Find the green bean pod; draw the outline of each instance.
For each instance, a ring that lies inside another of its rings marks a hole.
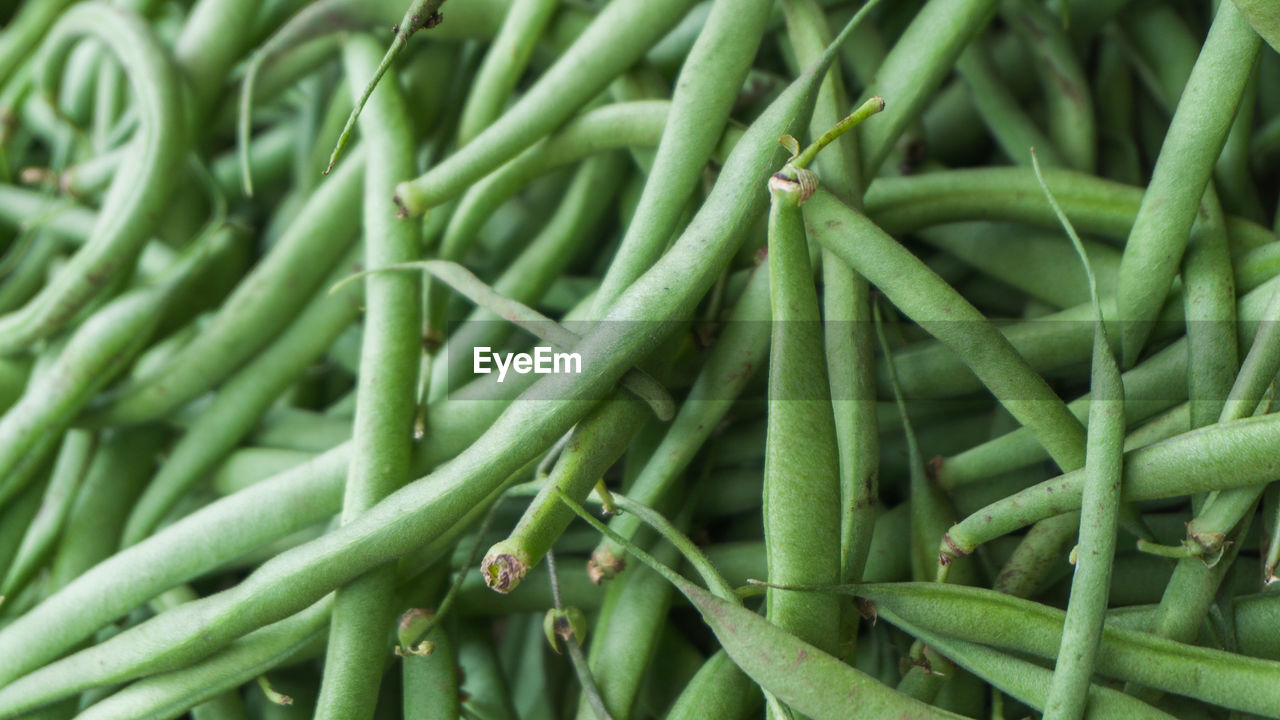
[[[92,720],[162,720],[184,712],[196,705],[250,681],[284,661],[319,654],[319,644],[324,638],[333,603],[332,598],[327,597],[302,612],[249,634],[200,663],[170,672],[153,675],[130,685],[89,707],[76,717]]]
[[[835,426],[840,487],[841,578],[861,578],[871,537],[878,494],[876,469],[878,462],[877,423],[874,411],[874,346],[871,329],[870,289],[866,281],[824,249],[822,261],[824,344]],[[834,146],[815,158],[816,168],[825,186],[854,207],[860,207],[864,188],[856,134],[846,132],[834,141]],[[809,0],[782,4],[790,38],[799,63],[809,64],[817,60],[832,33],[819,5]],[[849,102],[839,66],[831,68],[817,97],[809,133],[817,138],[842,120]],[[862,37],[843,47],[852,48]]]
[[[1233,4],[1222,4],[1182,95],[1125,248],[1117,289],[1118,312],[1123,325],[1122,342],[1125,367],[1132,366],[1145,343],[1153,321],[1165,299],[1201,201],[1262,42]]]
[[[809,234],[844,260],[885,293],[906,314],[956,351],[1010,412],[1032,430],[1062,467],[1078,468],[1083,464],[1084,435],[1082,426],[1039,375],[1034,374],[1006,339],[967,301],[867,218],[820,190],[806,203],[805,220]],[[847,240],[850,233],[856,237],[855,243]]]
[[[759,0],[713,1],[707,20],[684,61],[673,92],[666,124],[635,211],[627,226],[614,259],[606,271],[597,294],[596,309],[602,315],[625,289],[651,265],[665,248],[686,205],[729,120],[742,83],[761,43],[772,3]]]
[[[474,140],[421,177],[400,183],[396,191],[397,202],[407,214],[416,215],[459,195],[469,186],[555,129],[620,73],[634,63],[661,35],[675,24],[691,4],[693,0],[663,0],[659,2],[626,1],[607,5],[583,34],[500,119],[480,133]]]
[[[883,612],[885,619],[892,624],[902,628],[966,669],[1037,710],[1049,711],[1049,699],[1045,689],[1050,683],[1050,672],[1040,666],[994,650],[981,644],[965,641],[928,631],[885,608]],[[1152,720],[1171,720],[1173,717],[1125,694],[1098,684],[1089,684],[1087,690],[1087,717],[1109,717],[1148,718]]]
[[[1268,679],[1280,671],[1280,663],[1177,642],[1145,633],[1121,629],[1108,624],[1102,631],[1099,644],[1097,671],[1104,675],[1247,712],[1273,716],[1280,707],[1280,693]],[[857,587],[856,594],[889,611],[884,617],[898,616],[920,628],[954,638],[1047,658],[1055,658],[1061,638],[1063,611],[990,590],[934,583],[898,583],[890,585],[865,585]],[[1239,693],[1240,682],[1260,692]]]
[[[90,412],[91,420],[105,424],[138,423],[164,416],[209,389],[273,339],[306,302],[355,239],[359,218],[358,189],[364,177],[363,158],[352,157],[313,193],[287,231],[225,301],[209,327],[160,368],[101,399]]]
[[[886,100],[886,110],[876,122],[864,124],[857,129],[861,154],[861,176],[868,179],[876,176],[878,170],[907,126],[914,121],[970,41],[979,34],[994,14],[997,4],[996,0],[930,0],[917,14],[886,56],[876,72],[875,81],[864,93],[864,99],[879,95]]]
[[[24,352],[33,342],[49,337],[63,328],[112,281],[123,273],[147,238],[148,219],[158,214],[174,188],[173,178],[180,169],[187,147],[178,76],[156,36],[140,19],[103,3],[86,3],[65,11],[46,39],[39,64],[40,82],[46,94],[52,93],[77,39],[88,36],[103,42],[128,70],[138,108],[139,130],[132,142],[135,148],[108,192],[101,215],[88,242],[39,294],[21,309],[0,318],[0,353]]]
[[[1202,428],[1126,453],[1122,481],[1122,501],[1134,501],[1257,485],[1270,479],[1280,466],[1280,455],[1270,447],[1280,429],[1280,421],[1270,416],[1261,416]],[[990,505],[955,525],[944,539],[940,553],[954,558],[965,555],[981,543],[1047,517],[1079,509],[1084,475],[1078,470],[1056,477]]]
[[[1044,708],[1046,717],[1056,720],[1079,720],[1085,713],[1096,658],[1098,637],[1104,621],[1112,576],[1120,502],[1123,450],[1125,431],[1124,388],[1118,364],[1112,352],[1099,301],[1098,283],[1082,242],[1046,185],[1044,191],[1084,265],[1095,315],[1094,342],[1086,456],[1077,547],[1072,555],[1075,567],[1060,647]],[[1033,166],[1041,178],[1040,169],[1033,154]],[[1221,245],[1225,254],[1225,236]]]
[[[763,520],[770,581],[782,584],[828,584],[838,580],[840,569],[839,473],[834,420],[822,348],[821,325],[800,206],[803,199],[802,181],[788,177],[789,166],[770,178],[769,253],[772,325],[769,371],[769,402],[764,465]],[[833,653],[834,639],[831,629],[839,624],[839,608],[834,598],[781,594],[771,590],[766,598],[768,621],[806,641]]]
[[[122,539],[122,547],[133,545],[151,534],[186,492],[249,433],[262,415],[303,373],[358,316],[363,293],[349,291],[333,297],[321,294],[277,340],[230,378],[170,452],[166,460],[131,512]]]
[[[0,596],[12,596],[29,581],[54,545],[63,529],[93,453],[95,439],[92,433],[84,430],[71,430],[64,436],[39,511],[28,528],[17,551],[0,584]]]
[[[464,146],[499,116],[527,63],[539,38],[559,3],[549,0],[513,0],[510,7],[471,84],[467,101],[458,120],[457,139],[459,146]]]
[[[358,378],[351,461],[344,492],[342,522],[351,521],[410,480],[412,427],[419,352],[419,284],[413,274],[373,274],[365,278],[367,305]],[[386,638],[396,613],[393,601],[395,566],[388,563],[336,591],[317,718],[371,718],[376,705],[387,644]],[[413,260],[420,254],[418,224],[397,222],[387,197],[400,175],[415,168],[412,156],[400,150],[414,141],[409,111],[396,83],[388,81],[369,95],[369,106],[360,123],[360,131],[370,152],[365,177],[363,217],[366,267],[379,268]],[[378,43],[366,36],[347,38],[343,56],[352,93],[359,87],[354,78],[372,76],[380,55]]]

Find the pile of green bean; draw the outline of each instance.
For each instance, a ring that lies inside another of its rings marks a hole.
[[[1274,413],[1280,358],[1280,10],[1265,0],[28,0],[0,6],[0,720],[245,720],[251,718],[539,720],[949,718],[1280,718],[1280,413]]]

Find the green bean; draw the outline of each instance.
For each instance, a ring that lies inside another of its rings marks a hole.
[[[1280,17],[1276,16],[1273,8],[1269,8],[1266,3],[1259,0],[1234,0],[1234,5],[1238,8],[1239,12],[1245,16],[1258,34],[1262,36],[1274,49],[1280,46]]]
[[[310,197],[296,219],[224,303],[209,327],[160,369],[145,378],[130,383],[100,400],[90,412],[92,421],[111,424],[136,423],[163,416],[201,394],[228,375],[271,340],[302,307],[340,257],[351,245],[360,215],[356,192],[364,174],[361,160],[352,156],[340,171],[335,173]]]
[[[603,403],[582,420],[569,437],[569,441],[542,489],[530,504],[509,536],[489,549],[480,565],[485,581],[492,589],[502,593],[510,592],[551,548],[572,520],[572,512],[556,499],[553,489],[558,487],[578,500],[585,498],[607,470],[625,451],[632,437],[619,429],[636,423],[637,410],[644,407],[633,398],[620,397]]]
[[[1215,193],[1206,193],[1202,206],[1202,215],[1192,230],[1184,257],[1182,273],[1188,347],[1188,397],[1191,404],[1191,427],[1199,427],[1216,421],[1225,403],[1238,367],[1235,287],[1222,211]]]
[[[88,242],[43,290],[23,308],[0,318],[0,351],[12,353],[25,350],[32,342],[48,337],[65,327],[86,304],[93,300],[110,280],[119,276],[147,238],[145,219],[155,214],[166,201],[186,149],[177,76],[156,38],[139,19],[99,3],[78,5],[62,15],[43,46],[39,67],[41,83],[47,93],[53,90],[76,40],[83,36],[95,37],[106,45],[128,70],[139,109],[141,127],[134,141],[135,149],[106,196],[103,212]]]
[[[998,331],[972,306],[906,250],[867,219],[820,190],[806,203],[805,218],[810,235],[834,252],[885,293],[906,314],[960,355],[1009,411],[1032,430],[1062,467],[1078,468],[1083,462],[1083,429],[1058,398]],[[851,232],[857,239],[854,244],[842,237]]]
[[[758,185],[779,162],[776,138],[794,126],[811,101],[820,74],[849,30],[848,25],[819,66],[801,76],[753,125],[734,150],[708,200],[673,247],[623,295],[608,318],[583,339],[578,348],[584,359],[582,375],[544,377],[528,391],[545,393],[553,384],[562,387],[558,404],[514,403],[474,444],[432,476],[410,484],[348,524],[319,539],[283,553],[231,589],[177,608],[120,634],[105,643],[52,664],[15,682],[16,676],[33,667],[0,639],[0,681],[10,684],[0,692],[0,714],[50,700],[81,687],[120,679],[203,656],[244,633],[297,611],[363,571],[429,541],[508,478],[509,474],[546,449],[611,388],[629,365],[656,345],[658,336],[631,332],[624,319],[683,316],[710,286],[735,249],[735,241],[761,208]],[[96,657],[104,663],[92,675],[74,667]],[[153,638],[144,655],[128,648],[140,636]]]
[[[459,679],[454,650],[445,629],[437,627],[425,637],[425,642],[430,642],[431,652],[425,657],[412,652],[404,653],[401,662],[404,716],[429,720],[449,720],[460,716]],[[429,615],[429,611],[410,611],[401,620],[401,630],[414,626],[408,624],[414,613]]]
[[[1265,679],[1280,670],[1280,663],[1193,646],[1107,624],[1100,636],[1097,671],[1104,675],[1247,712],[1274,715],[1280,700]],[[990,645],[1044,658],[1054,658],[1060,641],[1063,611],[989,590],[933,583],[899,583],[891,585],[865,585],[857,587],[856,594],[873,602],[878,610],[889,610],[885,617],[898,616],[921,628],[961,640]],[[1239,682],[1268,691],[1241,696]]]
[[[583,34],[500,119],[480,133],[473,141],[422,176],[398,185],[396,197],[404,212],[415,215],[459,195],[470,185],[550,132],[640,57],[689,7],[691,0],[663,0],[659,3],[628,0],[605,7]]]
[[[1034,176],[1029,168],[983,168],[936,172],[901,178],[880,178],[870,185],[865,199],[867,215],[889,234],[897,236],[930,225],[967,220],[1003,220],[1023,222],[1050,229],[1056,228],[1056,217],[1040,202]],[[1142,193],[1140,189],[1065,170],[1049,170],[1044,173],[1049,186],[1078,230],[1087,235],[1099,235],[1122,240],[1129,235],[1141,203]],[[1232,217],[1227,220],[1233,257],[1273,242],[1270,232],[1252,223]]]
[[[959,717],[899,694],[821,650],[786,632],[735,602],[721,598],[691,583],[644,551],[615,535],[614,541],[625,543],[627,550],[676,587],[696,608],[734,662],[764,689],[795,710],[817,719],[847,717],[849,698],[858,697],[860,710],[880,716],[944,718]],[[575,512],[599,531],[609,533],[607,528],[576,505]]]
[[[459,146],[464,146],[499,116],[527,63],[537,41],[550,20],[558,4],[549,0],[514,0],[474,79],[458,123],[457,138]]]
[[[979,37],[967,47],[956,61],[956,70],[969,87],[972,99],[997,144],[1004,153],[1018,164],[1028,165],[1030,161],[1029,148],[1039,148],[1046,164],[1051,167],[1063,167],[1067,165],[1044,133],[1021,108],[1011,89],[1004,85],[992,54]]]
[[[1096,657],[1098,635],[1102,627],[1108,600],[1115,549],[1125,426],[1124,389],[1118,364],[1111,351],[1100,305],[1098,283],[1082,242],[1046,184],[1033,151],[1032,162],[1047,199],[1060,219],[1084,266],[1095,315],[1094,343],[1084,485],[1082,493],[1078,543],[1073,555],[1075,568],[1058,657],[1049,687],[1044,709],[1047,717],[1075,720],[1084,716]]]
[[[874,349],[870,329],[870,291],[867,282],[825,250],[822,257],[823,315],[825,323],[846,324],[850,331],[822,333],[832,402],[840,483],[841,578],[860,578],[871,536],[878,493],[876,469],[879,460],[876,441],[877,423],[874,413]],[[856,135],[845,133],[836,140],[833,149],[816,157],[817,169],[827,187],[854,207],[860,207],[863,189]],[[782,4],[797,62],[806,65],[815,62],[830,37],[830,29],[818,4],[804,0]],[[811,134],[817,136],[840,123],[849,103],[839,67],[831,68],[818,95],[810,125]]]
[[[1265,222],[1266,214],[1262,207],[1261,198],[1251,176],[1251,147],[1258,92],[1258,64],[1255,63],[1231,128],[1215,167],[1214,182],[1222,190],[1224,210],[1245,217],[1255,222]]]
[[[596,310],[602,315],[628,286],[648,268],[664,250],[705,167],[717,145],[748,69],[758,50],[772,3],[755,0],[732,2],[722,1],[712,3],[710,12],[677,77],[665,128],[636,208],[597,293]]]
[[[318,641],[325,637],[325,626],[334,603],[327,597],[302,612],[249,634],[200,663],[186,668],[145,678],[95,704],[77,716],[93,720],[158,720],[171,717],[219,694],[248,682],[286,659],[319,654]]]
[[[1266,415],[1202,428],[1126,453],[1122,483],[1122,501],[1134,501],[1255,485],[1268,479],[1280,461],[1268,448],[1271,438],[1280,428],[1280,423]],[[966,554],[986,539],[999,536],[1035,521],[1079,508],[1083,474],[1076,470],[1046,481],[987,507],[954,526],[943,541],[942,553],[954,557]]]
[[[864,93],[865,97],[879,96],[885,98],[887,110],[876,122],[864,125],[859,131],[859,145],[861,149],[861,177],[872,178],[908,124],[915,119],[969,42],[982,30],[995,12],[996,0],[931,0],[921,9],[884,59],[877,71],[875,81]]]
[[[419,347],[418,284],[415,277],[392,274],[366,277],[367,310],[360,362],[350,468],[345,487],[342,522],[349,522],[410,480],[412,426]],[[396,612],[391,603],[395,577],[395,565],[387,564],[336,591],[317,717],[372,718],[381,680],[386,631]],[[413,158],[399,150],[413,141],[407,106],[394,83],[386,83],[379,92],[370,87],[356,103],[357,111],[366,98],[371,105],[359,127],[367,146],[372,148],[366,176],[363,213],[366,267],[379,267],[410,261],[419,254],[419,236],[417,224],[396,222],[387,197],[399,177],[414,168]],[[379,46],[370,38],[358,36],[347,39],[344,58],[348,79],[374,74],[374,81],[396,51],[396,44],[374,72]],[[396,33],[399,47],[416,28],[411,26]],[[428,4],[430,18],[437,4]],[[418,22],[418,18],[406,16],[406,22]]]
[[[764,465],[763,516],[769,576],[774,582],[826,584],[837,580],[840,572],[838,459],[830,393],[822,351],[820,320],[800,205],[805,199],[805,180],[787,176],[787,172],[811,172],[789,165],[769,179],[771,202],[768,233],[772,326],[769,371],[769,406]],[[781,595],[770,592],[766,600],[769,622],[826,651],[834,653],[835,645],[830,629],[838,624],[839,607],[832,597]]]
[[[50,567],[49,585],[52,592],[58,591],[111,555],[117,547],[130,508],[151,475],[155,458],[167,434],[154,426],[120,431],[105,430],[100,433],[96,451],[72,506]]]
[[[131,360],[152,333],[162,312],[177,290],[199,272],[206,257],[224,249],[232,238],[232,233],[218,232],[191,250],[171,268],[167,276],[157,285],[138,289],[121,296],[96,313],[75,331],[45,372],[33,379],[20,399],[0,420],[0,474],[8,475],[28,452],[29,446],[43,435],[58,435],[96,392]],[[20,486],[9,481],[0,490],[0,496],[9,495]]]
[[[1260,48],[1260,41],[1233,4],[1221,5],[1209,36],[1184,90],[1126,245],[1117,286],[1118,311],[1123,323],[1122,343],[1125,366],[1132,366],[1145,342],[1153,320],[1163,302],[1183,251],[1214,163],[1223,146],[1251,68]]]
[[[886,608],[884,612],[885,619],[925,642],[954,661],[997,687],[1038,710],[1048,710],[1049,698],[1045,688],[1050,683],[1049,671],[1037,665],[991,649],[980,644],[948,637],[925,630],[896,615]],[[1125,694],[1097,684],[1089,684],[1087,688],[1088,717],[1132,717],[1169,720],[1173,717],[1157,710]]]
[[[39,511],[23,536],[22,541],[0,584],[0,596],[11,596],[23,587],[31,578],[52,549],[64,527],[92,454],[95,439],[92,433],[82,430],[72,430],[64,436]]]
[[[232,66],[248,48],[249,35],[240,31],[257,13],[259,4],[246,0],[227,2],[207,0],[196,3],[189,13],[174,50],[175,60],[185,74],[194,98],[190,116],[195,120],[210,108],[222,88],[220,84]]]
[[[133,545],[152,533],[185,494],[250,431],[269,406],[319,357],[338,334],[356,319],[363,293],[348,292],[335,297],[319,296],[276,341],[231,377],[171,451],[147,489],[138,500],[125,527],[122,546]]]
[[[672,594],[670,586],[663,577],[642,566],[628,572],[608,585],[593,631],[587,656],[591,674],[596,680],[600,697],[611,716],[620,720],[633,717],[636,701],[646,669],[655,658],[659,636],[653,630],[668,613]],[[665,562],[672,563],[680,557],[675,547],[666,544],[652,551]],[[585,699],[579,701],[576,719],[589,720],[597,716]],[[556,504],[573,516],[572,512],[556,500]]]
[[[665,716],[669,720],[693,720],[697,718],[714,717],[729,720],[742,720],[752,715],[759,707],[761,696],[753,682],[734,663],[724,651],[720,650],[709,658],[685,687]]]
[[[1069,167],[1091,173],[1096,165],[1096,129],[1090,85],[1062,24],[1042,4],[1025,0],[1006,0],[1002,5],[1002,17],[1022,39],[1034,59],[1046,102],[1049,136]]]
[[[770,334],[770,281],[768,264],[762,264],[754,269],[725,327],[694,382],[670,427],[648,461],[629,487],[627,492],[638,502],[654,506],[664,497],[731,408],[736,398],[758,367],[765,363]],[[591,555],[598,567],[612,567],[623,554],[623,548],[604,538]],[[610,528],[623,537],[632,538],[639,527],[639,521],[631,515],[619,515],[610,522]]]

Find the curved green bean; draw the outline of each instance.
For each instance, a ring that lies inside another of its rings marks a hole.
[[[100,217],[88,242],[39,294],[19,310],[0,318],[0,353],[24,352],[33,342],[48,337],[65,327],[86,304],[98,297],[106,285],[121,274],[148,237],[147,219],[159,213],[174,187],[173,179],[181,166],[187,145],[178,76],[159,41],[141,19],[102,3],[84,3],[64,12],[44,43],[38,68],[41,85],[47,95],[57,87],[57,79],[78,39],[87,36],[100,40],[119,58],[131,80],[139,115],[139,130],[133,141],[135,148],[108,191]]]

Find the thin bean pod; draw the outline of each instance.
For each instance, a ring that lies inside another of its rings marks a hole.
[[[1084,265],[1095,315],[1094,343],[1084,485],[1082,493],[1078,543],[1072,555],[1075,566],[1060,648],[1044,706],[1045,716],[1054,720],[1077,720],[1084,716],[1097,652],[1097,640],[1102,627],[1109,596],[1119,514],[1125,422],[1124,389],[1118,364],[1111,350],[1100,305],[1098,283],[1081,240],[1046,185],[1033,152],[1033,164],[1045,193]]]
[[[1153,321],[1166,296],[1186,244],[1202,196],[1223,145],[1261,43],[1234,4],[1223,4],[1187,83],[1125,247],[1117,288],[1118,313],[1123,325],[1121,337],[1125,367],[1132,366],[1145,343]]]
[[[974,307],[906,250],[867,219],[820,190],[806,203],[805,220],[810,235],[841,257],[887,295],[905,313],[957,352],[1012,414],[1033,430],[1061,467],[1077,468],[1083,464],[1084,435],[1082,426],[1040,376],[1031,371],[1025,361]],[[845,240],[849,234],[856,236],[856,243]]]
[[[63,529],[93,453],[95,439],[92,433],[84,430],[71,430],[63,438],[39,511],[29,525],[0,585],[0,596],[12,596],[29,581],[54,545]]]
[[[874,178],[878,170],[907,126],[917,118],[927,101],[946,77],[952,65],[972,39],[978,35],[993,16],[997,4],[995,0],[930,0],[918,13],[894,45],[876,72],[875,81],[864,93],[864,99],[879,95],[886,99],[886,112],[876,122],[863,125],[858,132],[861,151],[861,177]]]
[[[58,332],[113,279],[119,277],[146,239],[147,218],[157,214],[169,196],[186,150],[186,143],[177,74],[153,32],[136,17],[101,3],[84,3],[65,12],[44,43],[39,64],[40,82],[47,94],[57,87],[57,79],[78,39],[87,36],[100,40],[120,59],[131,79],[139,115],[139,131],[133,141],[135,148],[108,192],[102,213],[87,244],[38,295],[19,310],[0,318],[0,353],[24,352],[30,344]]]
[[[860,578],[865,563],[878,499],[877,474],[877,422],[874,410],[874,348],[871,330],[870,289],[866,281],[824,249],[822,260],[822,314],[824,322],[823,340],[836,434],[840,493],[841,578]],[[860,207],[864,188],[856,134],[846,132],[836,139],[833,148],[815,158],[817,170],[825,186],[854,207]],[[797,62],[807,65],[815,61],[830,38],[831,31],[819,5],[808,0],[782,4]],[[830,69],[816,101],[809,132],[816,137],[839,124],[849,103],[839,66]],[[862,38],[843,46],[850,49]]]
[[[419,351],[419,285],[413,275],[373,274],[364,279],[367,305],[358,379],[351,460],[344,491],[342,522],[349,522],[410,480],[412,426]],[[387,563],[336,591],[317,718],[372,718],[381,681],[387,634],[396,612],[392,599],[396,567]],[[379,91],[369,87],[356,103],[356,114],[366,98],[371,103],[359,126],[367,147],[371,148],[365,178],[363,212],[364,266],[381,267],[411,260],[419,255],[419,229],[416,223],[398,223],[387,197],[400,175],[414,169],[413,157],[398,150],[414,140],[408,109],[396,83],[385,83]],[[353,91],[357,86],[354,79],[374,73],[374,82],[396,50],[396,44],[374,72],[379,47],[370,37],[348,37],[344,50],[346,73]],[[413,9],[428,13],[422,19],[406,16],[406,22],[429,24],[438,2],[424,10],[416,2]],[[397,32],[397,43],[402,43],[417,27],[412,25]]]
[[[135,544],[151,534],[186,493],[251,431],[264,412],[327,348],[357,317],[363,293],[347,292],[335,297],[319,296],[276,341],[231,377],[171,451],[129,515],[122,540],[123,548]]]
[[[981,644],[961,640],[925,630],[884,608],[883,615],[886,620],[920,639],[966,669],[976,674],[1012,696],[1026,703],[1036,710],[1048,711],[1050,701],[1045,689],[1050,683],[1050,672],[1037,665],[991,649]],[[1148,718],[1154,720],[1169,720],[1173,717],[1125,694],[1101,685],[1090,683],[1087,688],[1087,718],[1111,717]]]
[[[355,239],[359,218],[358,188],[363,179],[363,158],[353,156],[310,197],[283,237],[279,238],[270,251],[239,284],[223,304],[210,326],[164,365],[146,377],[134,381],[96,402],[89,418],[95,422],[117,424],[138,423],[164,416],[204,392],[227,376],[271,340],[302,307]]]
[[[1106,625],[1101,634],[1098,658],[1098,673],[1246,712],[1274,715],[1280,707],[1280,695],[1268,679],[1280,671],[1280,663],[1185,644],[1148,634]],[[1053,659],[1059,646],[1064,613],[1060,610],[990,590],[934,583],[898,583],[891,585],[865,585],[857,587],[856,594],[923,629],[970,642],[980,643]],[[1241,682],[1259,692],[1240,693]]]
[[[619,74],[641,57],[651,44],[675,24],[691,4],[693,0],[667,0],[643,2],[639,0],[625,0],[606,6],[577,41],[539,79],[508,112],[464,147],[421,177],[400,184],[395,194],[404,213],[415,215],[459,195],[469,186],[552,131]]]
[[[1202,428],[1126,453],[1122,481],[1122,501],[1133,501],[1258,485],[1280,472],[1280,455],[1270,448],[1280,430],[1280,421],[1270,416],[1261,416]],[[981,543],[1047,517],[1079,509],[1084,473],[1076,470],[1049,480],[990,505],[954,526],[943,540],[941,554],[953,557],[963,556]]]
[[[500,115],[526,66],[538,40],[559,4],[553,0],[514,0],[472,81],[467,100],[459,120],[456,134],[459,146],[464,146]]]

